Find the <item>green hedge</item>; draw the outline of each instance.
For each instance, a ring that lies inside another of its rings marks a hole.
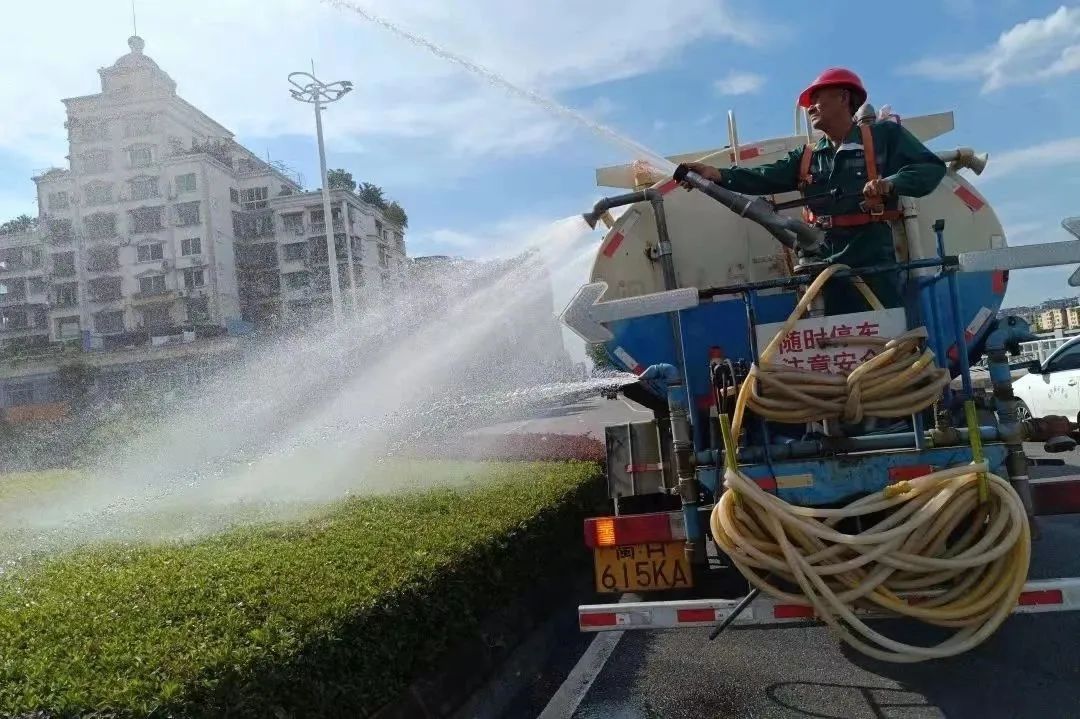
[[[367,716],[396,697],[416,678],[431,670],[444,650],[476,632],[481,619],[537,584],[582,569],[585,551],[577,551],[581,517],[602,495],[595,463],[490,464],[490,475],[474,487],[350,500],[326,516],[302,523],[236,531],[193,544],[146,547],[98,547],[54,559],[0,585],[0,713],[16,714],[44,710],[55,716],[205,716],[210,717]]]

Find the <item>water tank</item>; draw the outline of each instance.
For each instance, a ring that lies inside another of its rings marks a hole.
[[[763,229],[698,192],[689,192],[662,178],[653,185],[665,192],[664,208],[673,249],[673,259],[678,286],[702,289],[785,277],[791,274],[780,244]],[[986,198],[958,171],[951,167],[935,192],[916,201],[918,235],[910,244],[911,256],[936,256],[936,241],[932,226],[937,219],[945,220],[944,240],[947,254],[1004,247],[1005,238],[1001,223]],[[665,290],[661,265],[649,251],[658,244],[653,208],[646,202],[629,207],[605,234],[598,250],[589,281],[608,284],[603,301]],[[741,295],[729,295],[681,313],[688,384],[694,399],[706,407],[710,398],[707,369],[710,356],[717,349],[730,358],[750,358],[746,309]],[[632,372],[658,362],[671,362],[675,356],[670,320],[664,315],[622,321],[609,326],[615,337],[605,345],[610,358],[618,367]],[[1001,305],[1008,279],[1006,272],[960,274],[961,316],[969,348],[981,340]],[[734,162],[751,167],[776,161],[808,141],[805,135],[790,135],[672,157],[674,162],[699,160],[727,167]],[[797,302],[793,290],[763,291],[756,305],[758,323],[782,322]],[[953,129],[952,112],[903,119],[904,126],[925,143]],[[640,187],[632,165],[599,169],[596,175],[600,186],[627,188]],[[953,328],[946,282],[938,282],[936,291],[943,326]],[[798,197],[798,192],[768,198],[779,202]],[[893,236],[904,238],[902,227],[896,225]],[[966,361],[967,351],[952,356]]]

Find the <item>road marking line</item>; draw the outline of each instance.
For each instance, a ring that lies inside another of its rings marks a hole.
[[[634,412],[639,413],[650,413],[650,410],[644,409],[639,409],[634,407],[624,398],[620,398],[620,401],[629,409]]]
[[[553,697],[537,719],[571,719],[610,657],[624,633],[623,631],[612,631],[598,634],[583,654]],[[629,601],[631,597],[625,594],[619,602]]]

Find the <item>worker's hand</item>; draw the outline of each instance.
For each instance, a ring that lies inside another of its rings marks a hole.
[[[883,199],[893,192],[894,186],[890,180],[878,178],[870,181],[866,183],[863,189],[863,195],[868,199]]]
[[[685,163],[686,168],[704,178],[713,182],[719,182],[721,179],[721,174],[719,169],[713,166],[698,162]],[[691,191],[694,187],[685,181],[681,185]]]

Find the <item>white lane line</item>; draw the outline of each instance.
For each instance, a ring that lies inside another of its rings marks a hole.
[[[571,719],[610,657],[624,633],[622,630],[598,633],[537,719]],[[628,601],[632,597],[625,595],[619,601]]]
[[[651,410],[637,408],[633,406],[624,398],[620,397],[620,401],[629,409],[634,412],[639,413],[651,413]]]

